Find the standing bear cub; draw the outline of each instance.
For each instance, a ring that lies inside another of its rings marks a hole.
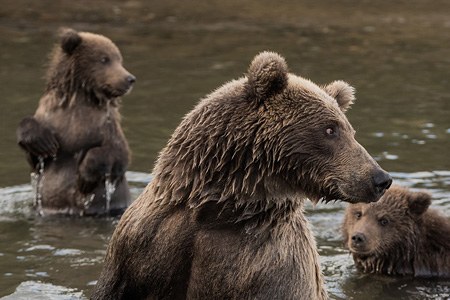
[[[17,140],[21,148],[25,150],[29,164],[36,175],[36,206],[40,214],[51,214],[56,213],[85,215],[121,213],[130,204],[130,196],[125,174],[129,161],[130,153],[128,145],[120,125],[119,97],[130,91],[136,78],[122,66],[122,57],[116,45],[104,36],[85,32],[77,32],[71,29],[62,29],[61,34],[61,42],[56,45],[52,53],[47,75],[47,85],[34,116],[23,118],[17,130]]]
[[[336,81],[322,88],[308,80],[288,72],[285,60],[276,53],[264,52],[254,58],[245,77],[227,83],[203,99],[182,121],[159,156],[153,171],[154,177],[138,199],[124,213],[112,237],[107,254],[104,268],[91,299],[326,299],[326,294],[319,265],[315,241],[303,212],[304,201],[308,198],[314,202],[338,199],[350,202],[377,201],[391,183],[391,179],[354,138],[355,132],[344,114],[354,100],[353,88],[343,81]]]
[[[393,186],[377,203],[348,205],[343,226],[343,231],[345,243],[350,250],[357,268],[365,272],[371,273],[395,275],[409,275],[419,277],[450,277],[450,219],[440,215],[436,210],[428,209],[431,202],[431,196],[424,192],[414,192],[398,186]]]

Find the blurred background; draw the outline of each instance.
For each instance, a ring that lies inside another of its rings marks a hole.
[[[358,0],[216,1],[138,1],[52,1],[0,0],[0,194],[0,297],[8,295],[6,299],[75,299],[87,297],[100,271],[107,243],[117,219],[37,218],[29,208],[33,200],[29,170],[22,151],[16,145],[15,129],[22,118],[33,114],[44,89],[44,76],[50,50],[57,41],[57,29],[61,26],[103,34],[115,42],[122,52],[125,67],[138,78],[134,90],[122,100],[123,127],[133,153],[133,159],[128,175],[134,196],[138,195],[149,180],[154,161],[183,116],[203,97],[227,81],[242,76],[255,54],[265,50],[276,51],[285,57],[291,72],[323,85],[339,78],[346,81],[356,88],[357,101],[347,115],[357,132],[357,139],[394,178],[396,183],[416,189],[427,188],[434,196],[433,206],[450,217],[450,87],[450,2],[443,0],[376,1]],[[343,247],[340,229],[345,203],[328,205],[308,206],[307,212],[317,239],[327,286],[331,299],[447,299],[450,295],[449,280],[418,280],[367,276],[354,271],[353,262]]]

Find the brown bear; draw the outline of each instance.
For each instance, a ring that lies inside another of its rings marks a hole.
[[[357,268],[368,273],[395,275],[409,275],[419,277],[450,277],[450,219],[440,215],[437,210],[427,209],[431,203],[431,195],[425,192],[414,192],[404,187],[392,186],[378,202],[367,204],[360,203],[349,205],[346,210],[345,219],[343,226],[343,233],[345,244],[350,250]]]
[[[308,80],[290,73],[284,58],[273,52],[263,52],[254,58],[245,76],[224,85],[203,99],[182,121],[160,154],[153,171],[154,178],[139,197],[124,213],[114,233],[108,249],[104,268],[92,295],[92,299],[322,299],[327,298],[319,265],[315,241],[303,212],[304,203],[307,197],[314,202],[338,199],[351,202],[378,200],[391,183],[390,177],[354,138],[355,132],[344,114],[354,100],[353,88],[343,81],[336,81],[322,88]]]
[[[81,215],[114,214],[123,212],[130,202],[129,188],[125,176],[125,172],[129,163],[130,151],[120,124],[119,97],[130,91],[136,78],[123,67],[121,53],[114,43],[104,36],[86,32],[77,32],[72,29],[61,29],[61,40],[53,50],[47,74],[46,88],[34,116],[26,117],[21,121],[17,130],[18,145],[25,150],[31,169],[36,174],[36,206],[39,214],[74,214]]]

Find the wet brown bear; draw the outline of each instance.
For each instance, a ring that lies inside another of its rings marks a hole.
[[[125,212],[114,233],[108,249],[105,265],[92,297],[99,299],[326,299],[315,242],[303,213],[304,201],[308,198],[313,201],[338,199],[351,202],[376,201],[390,184],[391,179],[354,138],[354,131],[344,114],[354,99],[352,87],[341,81],[334,82],[322,88],[303,78],[289,73],[284,59],[273,52],[264,52],[255,57],[245,77],[227,83],[201,101],[183,120],[161,153],[153,171],[154,178],[141,195]]]
[[[136,78],[122,66],[122,58],[118,48],[105,36],[84,32],[77,32],[71,29],[62,29],[61,34],[61,41],[53,50],[47,76],[47,86],[33,117],[27,117],[22,120],[17,131],[18,144],[26,151],[28,160],[34,172],[40,174],[37,179],[37,188],[36,207],[41,214],[49,214],[53,213],[89,215],[93,214],[118,213],[124,210],[130,203],[130,196],[125,174],[129,162],[130,150],[120,125],[120,116],[118,108],[119,97],[129,92]],[[111,197],[105,193],[105,184],[108,180],[107,187],[112,193]]]
[[[345,243],[352,253],[356,266],[362,271],[372,273],[398,275],[411,275],[419,277],[450,277],[450,220],[438,214],[436,210],[428,209],[431,202],[431,196],[424,192],[413,192],[405,188],[394,186],[377,202],[368,204],[354,204],[347,207],[343,230]]]

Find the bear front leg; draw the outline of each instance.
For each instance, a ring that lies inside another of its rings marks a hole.
[[[41,125],[37,120],[32,117],[26,117],[20,122],[16,132],[18,145],[28,153],[29,157],[29,161],[33,168],[35,167],[35,162],[38,161],[38,157],[47,158],[56,156],[59,146],[58,140],[53,132],[49,129]]]
[[[127,152],[128,148],[124,147],[119,150],[119,149],[112,153],[113,157],[112,156],[113,163],[111,171],[111,178],[112,182],[120,182],[124,176],[128,167],[129,161],[129,152]]]
[[[79,188],[82,193],[87,194],[93,191],[98,185],[100,181],[104,180],[106,175],[111,173],[112,166],[111,159],[109,153],[108,154],[109,149],[104,147],[96,147],[89,149],[79,165],[78,176],[77,180]]]

